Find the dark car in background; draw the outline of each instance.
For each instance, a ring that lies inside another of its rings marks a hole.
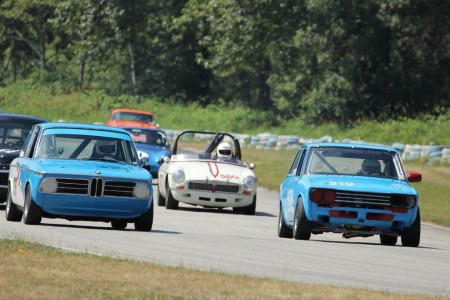
[[[14,158],[18,157],[21,149],[26,138],[33,125],[50,121],[43,118],[33,116],[7,113],[0,113],[0,203],[5,203],[8,189],[8,177],[10,166],[10,164]]]

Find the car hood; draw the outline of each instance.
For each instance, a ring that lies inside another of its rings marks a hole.
[[[10,164],[14,158],[19,157],[20,153],[20,150],[2,149],[0,149],[0,163],[3,164]]]
[[[153,160],[158,161],[163,157],[165,156],[170,157],[171,153],[169,149],[165,147],[156,145],[145,144],[135,143],[136,147],[137,151],[138,149],[139,158],[144,157],[149,157],[149,159],[153,161]]]
[[[250,176],[256,177],[252,171],[244,166],[216,161],[196,161],[192,162],[179,162],[172,164],[171,169],[173,170],[178,167],[183,168],[187,180],[192,181],[225,181],[231,183],[241,183],[245,177]]]
[[[330,175],[306,175],[311,187],[314,187],[341,190],[359,192],[384,193],[411,194],[417,194],[414,188],[409,185],[407,181],[389,178],[379,178],[360,176]]]
[[[68,175],[79,176],[90,176],[113,177],[124,179],[144,180],[149,181],[152,177],[148,171],[138,166],[125,164],[95,161],[82,161],[74,160],[52,159],[47,160],[43,159],[38,162],[37,172],[49,174],[60,174],[64,176]]]

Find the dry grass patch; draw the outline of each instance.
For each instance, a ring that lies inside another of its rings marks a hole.
[[[441,299],[436,297],[402,295],[383,292],[376,292],[354,289],[283,282],[278,280],[252,278],[247,276],[230,275],[219,273],[190,270],[179,268],[164,267],[153,264],[101,257],[85,254],[77,254],[65,252],[49,247],[20,241],[2,240],[0,244],[0,280],[2,288],[0,299],[324,299],[430,299]]]

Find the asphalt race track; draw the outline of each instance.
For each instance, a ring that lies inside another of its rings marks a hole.
[[[71,222],[60,219],[43,219],[42,225],[34,226],[19,223],[7,222],[4,216],[0,216],[0,238],[19,238],[25,240],[38,242],[69,250],[154,262],[167,265],[188,267],[208,271],[217,271],[280,279],[297,282],[340,286],[406,293],[450,296],[450,229],[439,227],[423,223],[421,245],[417,248],[402,247],[400,242],[394,247],[380,245],[378,237],[343,239],[340,234],[313,235],[310,241],[298,241],[291,239],[280,239],[277,235],[278,207],[278,194],[259,188],[258,195],[257,212],[255,216],[236,215],[229,209],[221,210],[198,208],[181,204],[179,209],[175,211],[156,206],[153,229],[150,233],[135,232],[133,224],[129,224],[127,229],[122,231],[113,230],[108,223],[92,222]]]

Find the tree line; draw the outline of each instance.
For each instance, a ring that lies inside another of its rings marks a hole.
[[[424,114],[439,115],[448,114],[450,89],[450,1],[435,0],[2,0],[0,6],[0,85],[8,85],[21,80],[30,80],[37,83],[57,83],[69,90],[101,90],[110,95],[150,96],[185,103],[196,103],[204,106],[218,102],[233,102],[259,110],[270,111],[282,118],[301,118],[310,123],[336,122],[344,126],[365,118],[384,120],[390,118],[414,117]]]

